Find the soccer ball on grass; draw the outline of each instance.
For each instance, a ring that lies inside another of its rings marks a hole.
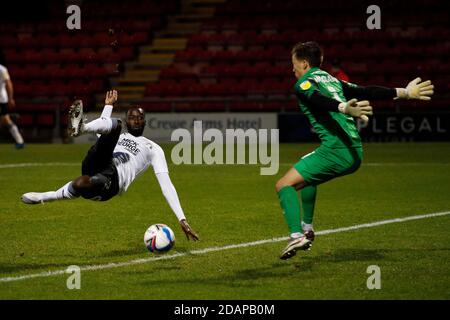
[[[146,231],[144,235],[144,242],[147,248],[151,252],[166,252],[170,250],[174,246],[175,240],[175,236],[171,228],[164,224],[158,223],[159,224],[154,224],[149,227]]]

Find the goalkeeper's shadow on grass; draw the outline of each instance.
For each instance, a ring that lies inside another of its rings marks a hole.
[[[341,248],[339,249],[332,250],[319,254],[321,255],[309,255],[309,252],[297,252],[297,257],[291,258],[289,261],[295,262],[293,265],[297,271],[312,271],[315,266],[324,264],[348,262],[381,261],[394,260],[386,255],[393,250],[381,249],[376,250],[374,249],[351,249]]]
[[[299,273],[313,271],[315,266],[332,263],[367,261],[380,261],[393,260],[385,255],[391,251],[389,250],[354,249],[337,249],[318,255],[310,255],[309,252],[304,252],[300,251],[292,258],[287,261],[278,261],[273,263],[271,267],[259,268],[255,268],[240,270],[235,273],[235,278],[250,279],[256,279],[273,277],[273,270],[277,269],[277,268],[282,270],[281,275],[277,270],[276,272],[277,276],[283,276],[283,272],[287,276],[291,276],[294,267],[294,271]],[[281,268],[286,267],[284,271]]]
[[[260,283],[253,282],[256,280],[261,279],[273,278],[275,280],[280,278],[280,277],[292,275],[292,268],[288,265],[276,262],[270,265],[260,266],[262,267],[241,270],[231,273],[227,270],[227,266],[218,264],[214,265],[215,272],[211,271],[213,276],[197,278],[195,274],[192,276],[195,278],[179,280],[181,279],[168,279],[165,277],[158,279],[153,276],[149,279],[141,280],[141,284],[146,286],[150,285],[155,286],[164,286],[171,283],[179,285],[181,283],[187,286],[198,286],[199,284],[212,285],[226,285],[231,288],[242,287],[247,287],[251,288],[260,286]],[[136,272],[122,272],[125,274],[135,275],[140,272],[143,276],[149,275],[148,270]],[[180,266],[171,266],[169,270],[179,272],[187,269]]]
[[[382,249],[384,250],[366,249],[350,249],[342,248],[322,253],[318,255],[310,255],[309,252],[297,252],[296,256],[286,261],[278,260],[275,256],[273,263],[267,264],[263,264],[259,267],[242,269],[231,272],[220,270],[221,265],[213,266],[217,270],[212,274],[223,273],[221,275],[208,278],[196,279],[198,278],[180,280],[158,279],[146,280],[142,282],[146,285],[164,285],[171,282],[175,284],[183,283],[186,285],[197,285],[201,282],[211,284],[228,284],[229,287],[243,286],[252,287],[257,287],[259,284],[252,282],[245,283],[245,281],[252,281],[260,279],[278,279],[281,277],[293,277],[308,272],[314,271],[315,267],[323,266],[325,264],[341,263],[343,262],[388,261],[396,260],[387,255],[393,250]],[[137,272],[124,272],[136,275]],[[147,270],[141,272],[146,275]],[[227,270],[224,266],[223,270]],[[181,270],[185,269],[180,267]]]

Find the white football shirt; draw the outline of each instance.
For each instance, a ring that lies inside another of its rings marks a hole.
[[[0,103],[7,103],[8,101],[8,97],[5,84],[7,80],[10,80],[10,77],[6,67],[5,67],[2,65],[0,65]]]
[[[151,164],[152,164],[155,174],[166,172],[168,172],[167,164],[163,150],[159,145],[143,136],[136,137],[128,133],[122,133],[114,150],[113,155],[113,161],[118,171],[120,194],[126,191],[130,185],[138,176],[146,171]]]

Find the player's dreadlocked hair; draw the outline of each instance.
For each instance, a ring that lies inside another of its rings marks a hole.
[[[303,59],[307,60],[311,67],[320,67],[323,59],[323,54],[321,49],[317,43],[312,41],[307,42],[301,42],[296,44],[293,48],[291,53],[295,56],[296,59]]]

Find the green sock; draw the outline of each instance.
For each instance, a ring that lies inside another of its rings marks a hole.
[[[278,193],[280,203],[283,210],[284,217],[289,228],[290,234],[294,233],[301,232],[300,206],[298,195],[294,187],[290,186],[286,186],[281,189]]]
[[[303,215],[303,222],[307,224],[312,224],[314,212],[315,202],[316,200],[317,186],[309,185],[311,186],[307,186],[301,190],[301,203],[303,210],[304,214]]]

